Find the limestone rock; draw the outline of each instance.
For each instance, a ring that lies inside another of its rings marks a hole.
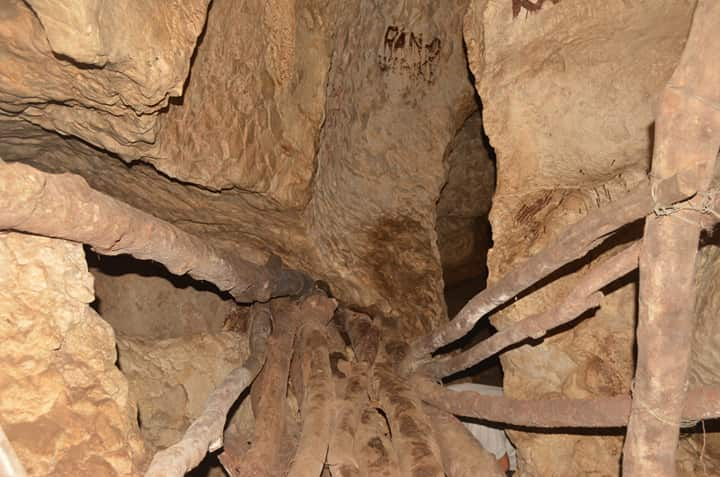
[[[31,476],[75,476],[79,475],[136,476],[141,470],[145,455],[137,424],[135,403],[129,397],[127,380],[115,366],[116,355],[113,331],[88,305],[94,298],[92,277],[88,272],[82,246],[68,242],[13,233],[0,233],[0,363],[0,423]]]
[[[216,190],[235,187],[267,196],[265,208],[300,207],[308,201],[318,137],[325,110],[325,89],[333,44],[335,3],[327,0],[293,0],[251,1],[214,0],[208,15],[207,27],[197,51],[187,89],[181,101],[173,104],[162,118],[157,142],[142,152],[143,156],[157,168],[172,177]]]
[[[119,257],[101,257],[90,270],[94,277],[98,311],[104,320],[111,324],[116,333],[125,337],[137,337],[149,340],[159,340],[197,334],[216,334],[222,329],[225,318],[236,308],[235,302],[227,295],[223,296],[212,286],[196,282],[188,277],[176,277],[170,274],[160,265]]]
[[[182,94],[196,40],[204,24],[208,0],[172,1],[153,0],[141,2],[126,0],[103,2],[96,0],[75,0],[68,2],[45,0],[22,1],[9,0],[0,7],[0,63],[4,64],[0,78],[0,110],[7,114],[15,114],[23,120],[66,135],[74,135],[90,143],[115,152],[129,152],[134,144],[151,143],[155,140],[157,113],[167,106],[170,97]]]
[[[262,2],[263,6],[219,0],[210,7],[207,27],[196,55],[184,98],[172,104],[159,122],[158,139],[151,146],[135,141],[120,155],[145,158],[154,168],[137,161],[128,167],[103,152],[73,140],[63,140],[4,119],[0,128],[11,131],[11,140],[0,143],[0,154],[7,160],[23,160],[50,171],[70,171],[82,174],[95,187],[257,262],[276,252],[288,263],[330,283],[336,296],[345,303],[405,320],[408,333],[416,334],[445,318],[442,276],[435,229],[436,200],[447,177],[443,163],[449,143],[475,107],[460,32],[466,0],[442,6],[428,0],[412,0],[394,6],[356,1],[344,3],[337,14],[321,0],[304,0],[286,4]],[[175,178],[203,186],[197,188],[158,173],[158,169]],[[247,73],[244,64],[257,65],[257,72]],[[330,55],[337,59],[330,68]]]
[[[494,243],[489,259],[490,281],[496,280],[513,264],[543,247],[566,225],[576,221],[588,211],[631,189],[646,171],[650,153],[651,126],[657,97],[678,62],[689,27],[694,1],[661,0],[633,4],[619,0],[604,2],[546,2],[540,11],[512,16],[512,2],[475,1],[471,4],[464,24],[469,63],[483,104],[483,124],[497,155],[497,188],[490,216]],[[626,282],[607,295],[598,314],[571,330],[551,336],[535,347],[524,346],[503,355],[506,393],[513,397],[534,398],[558,396],[581,397],[627,392],[632,374],[632,355],[634,284]],[[518,448],[524,476],[619,475],[620,437],[553,436],[515,432],[511,435]],[[575,278],[571,274],[535,292],[495,316],[493,323],[499,328],[532,313],[540,312],[566,295]],[[630,239],[639,233],[630,229],[623,237]]]
[[[465,122],[448,147],[449,153],[446,162],[448,173],[447,181],[443,188],[437,204],[437,213],[439,217],[453,217],[472,218],[481,217],[489,212],[495,185],[495,176],[494,165],[490,157],[483,138],[482,114],[477,110]]]
[[[233,332],[225,332],[213,335],[199,335],[163,340],[144,340],[136,338],[118,338],[119,366],[127,378],[132,392],[138,403],[140,428],[150,456],[159,449],[167,447],[179,440],[193,419],[199,416],[209,395],[231,370],[242,365],[249,353],[247,337]]]
[[[697,269],[696,282],[697,286],[696,319],[692,345],[692,357],[689,374],[689,386],[698,385],[720,385],[720,337],[717,317],[720,310],[720,295],[717,290],[720,277],[720,250],[716,236],[710,236],[707,244],[700,251],[696,264]],[[678,471],[682,476],[703,475],[715,475],[720,473],[720,431],[709,421],[707,424],[700,423],[682,433],[678,454]]]
[[[308,209],[308,219],[312,240],[321,253],[323,277],[342,290],[344,300],[392,316],[403,316],[403,333],[416,334],[445,319],[441,271],[435,233],[435,204],[445,179],[443,160],[448,145],[466,118],[475,108],[470,84],[467,80],[462,40],[459,31],[466,3],[460,0],[442,4],[428,1],[380,2],[355,2],[344,3],[328,90],[327,116],[321,139],[313,197]]]
[[[511,2],[488,2],[483,11],[483,0],[475,2],[476,11],[468,16],[465,26],[469,59],[484,106],[483,115],[485,129],[498,156],[498,187],[504,194],[551,187],[571,187],[604,182],[628,168],[645,168],[650,158],[649,146],[657,96],[671,74],[684,47],[695,2],[690,0],[660,0],[639,4],[618,0],[596,3],[562,1],[556,4],[547,2],[539,12],[512,17]],[[482,9],[482,16],[477,16],[477,8]],[[513,158],[510,164],[503,158]]]
[[[692,359],[689,378],[690,385],[701,385],[720,384],[720,330],[720,325],[716,318],[720,309],[720,294],[717,289],[720,278],[720,269],[718,265],[720,261],[720,248],[717,242],[717,238],[713,238],[711,242],[702,248],[698,256],[697,263],[698,274],[696,279],[697,287],[697,300],[696,305],[697,319],[693,336]]]
[[[219,1],[195,0],[190,2],[73,0],[70,4],[51,0],[9,1],[0,15],[0,57],[5,67],[0,79],[0,110],[64,135],[72,135],[116,154],[127,161],[142,159],[173,178],[216,190],[235,187],[267,196],[266,207],[283,206],[301,207],[308,201],[317,142],[325,108],[324,95],[332,48],[335,3],[325,0]],[[22,127],[19,136],[32,134]],[[192,60],[193,76],[187,78]],[[168,100],[183,95],[182,100]]]

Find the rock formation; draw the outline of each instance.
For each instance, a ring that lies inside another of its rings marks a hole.
[[[435,204],[445,180],[443,161],[451,140],[475,106],[466,67],[461,28],[465,2],[442,8],[424,0],[396,7],[348,3],[338,13],[333,3],[317,1],[238,5],[228,0],[212,2],[203,31],[189,29],[181,34],[199,34],[198,45],[169,38],[164,44],[184,51],[176,66],[193,54],[192,69],[182,89],[170,88],[167,95],[183,93],[182,98],[158,102],[158,110],[143,110],[143,136],[132,136],[124,118],[86,135],[55,119],[56,125],[27,120],[22,114],[3,119],[8,139],[0,145],[0,158],[27,161],[45,170],[81,173],[95,187],[262,263],[270,252],[281,255],[288,263],[332,284],[334,293],[348,303],[407,320],[408,334],[418,324],[413,316],[423,316],[416,332],[445,319],[435,228]],[[24,3],[12,3],[4,30],[18,70],[44,64],[28,53],[39,44],[52,51],[40,20]],[[11,114],[23,108],[18,77],[0,78],[0,88]],[[78,102],[72,81],[62,76],[57,82],[63,98],[38,99],[37,109]],[[48,54],[44,62],[64,71],[89,71],[71,57]],[[32,124],[79,138],[95,147],[47,133]],[[411,276],[428,281],[428,287],[409,286]],[[91,14],[71,18],[72,22],[93,21]],[[82,112],[71,117],[88,127]],[[23,35],[13,33],[23,19]],[[96,101],[112,102],[110,92]],[[117,30],[106,24],[108,38]],[[128,168],[117,161],[117,156],[132,165]],[[352,122],[357,137],[347,134]]]
[[[247,437],[263,434],[249,422],[250,409],[282,431],[286,454],[295,451],[315,468],[322,465],[299,435],[318,430],[293,413],[309,398],[320,429],[329,430],[330,393],[344,403],[344,436],[360,432],[353,448],[326,442],[333,460],[362,455],[378,473],[389,472],[389,462],[437,476],[458,456],[433,436],[462,433],[449,414],[426,414],[414,387],[399,378],[428,365],[430,331],[446,323],[445,285],[489,276],[489,284],[561,236],[566,227],[646,183],[659,96],[683,53],[697,0],[579,2],[568,0],[405,0],[401,2],[305,0],[96,1],[8,0],[0,8],[0,163],[21,161],[46,172],[79,174],[95,189],[166,222],[170,238],[188,232],[221,254],[261,268],[277,255],[286,267],[327,283],[334,300],[325,297],[311,326],[275,331],[267,343],[285,345],[268,353],[283,386],[261,376],[255,388],[292,399],[276,408],[251,396],[230,426],[228,449],[243,456]],[[205,397],[248,357],[246,312],[212,284],[172,277],[158,263],[114,273],[100,262],[89,273],[81,244],[0,230],[0,423],[31,475],[141,475],[155,451],[174,443],[202,410]],[[516,346],[502,355],[505,394],[517,399],[601,399],[631,393],[638,291],[636,273],[608,285],[599,309],[544,337]],[[561,433],[512,430],[523,476],[619,475],[624,431]],[[642,234],[641,224],[628,226],[585,258],[569,264],[491,316],[492,324],[501,331],[560,302],[580,279],[597,270],[596,259],[611,257]],[[697,265],[697,319],[689,385],[717,385],[715,342],[717,237],[707,232]],[[678,471],[685,476],[720,470],[720,445],[715,428],[689,421],[679,447]],[[281,317],[298,312],[283,299],[270,301]],[[386,421],[366,402],[368,392],[383,402]],[[373,344],[341,335],[337,331],[366,331]],[[305,296],[297,307],[318,308]],[[408,451],[423,453],[416,463],[408,460]],[[372,347],[372,361],[358,356]],[[396,427],[405,418],[416,427]],[[223,329],[228,314],[236,321]]]
[[[170,339],[149,341],[126,338],[118,338],[119,367],[127,378],[129,386],[137,402],[139,422],[148,455],[153,455],[157,450],[170,446],[180,439],[190,423],[201,414],[210,391],[216,388],[231,370],[241,365],[248,355],[247,340],[245,336],[230,332],[211,335],[198,335]]]
[[[0,335],[3,345],[0,350],[3,364],[0,374],[0,422],[31,476],[102,475],[135,476],[142,471],[146,454],[136,420],[137,408],[129,393],[127,379],[115,365],[117,357],[113,329],[88,306],[94,299],[92,282],[81,246],[63,241],[14,233],[1,233],[0,238],[0,261],[3,270],[0,278]]]
[[[491,216],[494,246],[489,255],[490,283],[503,275],[511,265],[549,243],[563,227],[632,188],[649,167],[653,123],[658,96],[677,63],[686,39],[695,2],[658,1],[651,6],[614,1],[593,5],[574,2],[545,3],[541,10],[513,17],[510,3],[474,1],[464,21],[469,61],[483,105],[484,126],[497,156],[498,178]],[[519,348],[503,355],[506,393],[520,398],[565,396],[579,398],[628,392],[633,374],[634,284],[626,281],[613,288],[603,301],[599,316],[546,340],[541,346]],[[623,434],[614,437],[551,436],[513,432],[526,475],[618,475]],[[492,319],[500,330],[514,321],[550,306],[567,293],[577,276],[566,276],[535,292]],[[627,230],[626,239],[639,238],[640,229]]]

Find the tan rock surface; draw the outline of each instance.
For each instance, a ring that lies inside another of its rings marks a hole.
[[[180,439],[192,420],[202,412],[207,397],[233,368],[240,367],[249,354],[247,336],[231,332],[224,332],[213,335],[199,335],[163,340],[143,340],[135,338],[118,338],[119,366],[127,378],[133,396],[137,399],[141,432],[150,455],[160,448],[168,447]]]
[[[484,126],[497,155],[497,189],[491,213],[494,246],[489,258],[491,283],[512,265],[549,242],[564,226],[629,189],[645,172],[650,155],[650,128],[657,96],[676,64],[686,37],[694,2],[661,0],[639,4],[614,0],[602,3],[573,2],[545,3],[540,11],[531,14],[523,10],[516,19],[512,14],[512,2],[488,2],[482,0],[473,2],[464,23],[468,57],[484,107]],[[580,397],[627,392],[632,374],[632,349],[634,284],[613,288],[597,315],[569,331],[546,338],[541,345],[521,347],[504,355],[506,394],[522,398],[559,396]],[[519,450],[523,476],[619,475],[621,438],[512,433]],[[492,322],[500,328],[531,313],[545,309],[566,294],[574,278],[568,276],[532,294],[495,317]]]
[[[301,207],[308,201],[318,138],[325,111],[325,87],[332,52],[336,3],[325,0],[294,0],[250,1],[214,0],[208,15],[207,27],[197,51],[187,89],[181,101],[173,104],[162,118],[157,142],[142,153],[155,167],[172,177],[214,189],[235,187],[263,195],[268,202],[264,208]]]
[[[155,144],[132,142],[133,153],[119,151],[128,158],[137,152],[169,176],[202,185],[198,188],[173,180],[138,162],[129,167],[77,141],[60,140],[7,118],[0,121],[0,129],[10,133],[0,146],[0,154],[7,160],[25,160],[51,171],[71,171],[83,174],[91,185],[259,262],[274,251],[289,263],[331,283],[334,293],[344,302],[408,320],[408,333],[415,333],[444,318],[441,271],[436,243],[435,204],[446,177],[443,162],[448,144],[475,107],[460,34],[465,1],[452,2],[452,8],[418,0],[392,6],[357,1],[343,4],[337,26],[333,10],[318,0],[287,3],[239,4],[223,0],[214,1],[183,99],[172,104],[163,119]],[[249,75],[246,63],[258,68]],[[319,125],[324,124],[324,134],[319,138]],[[155,158],[148,150],[163,152]],[[228,188],[216,193],[207,188]],[[330,67],[331,52],[337,61]]]
[[[698,272],[696,280],[698,287],[696,307],[697,313],[696,327],[693,336],[693,349],[689,380],[690,384],[720,384],[720,340],[720,324],[717,319],[720,308],[720,294],[717,289],[720,282],[720,248],[716,237],[713,237],[710,242],[701,249],[697,262]]]
[[[268,204],[298,207],[308,202],[319,130],[324,118],[324,95],[332,49],[335,4],[326,0],[219,1],[197,0],[190,2],[75,0],[69,3],[47,0],[21,1],[12,0],[0,9],[0,59],[5,67],[0,75],[0,110],[59,133],[75,136],[129,160],[144,159],[169,176],[216,190],[235,187],[267,196]],[[23,138],[33,134],[30,127],[16,125],[15,134]],[[192,59],[193,76],[187,79]]]
[[[720,325],[717,319],[720,308],[720,294],[717,289],[720,278],[720,250],[716,236],[711,236],[698,255],[697,266],[698,270],[696,281],[698,286],[696,306],[697,318],[693,339],[692,358],[689,377],[689,385],[710,384],[720,384]],[[678,455],[678,470],[682,476],[702,475],[720,475],[720,431],[714,422],[698,423],[682,433]]]
[[[0,233],[0,363],[0,423],[31,476],[76,476],[80,475],[133,476],[140,472],[145,454],[137,424],[135,403],[129,397],[127,380],[115,366],[116,355],[113,331],[88,305],[94,298],[92,277],[88,272],[82,247],[68,242],[13,233]]]
[[[163,267],[156,264],[128,259],[124,256],[116,257],[103,257],[90,268],[95,280],[96,308],[103,319],[110,323],[117,334],[126,337],[137,337],[149,340],[157,340],[182,337],[194,334],[212,334],[221,331],[225,318],[238,306],[227,294],[223,296],[212,286],[196,282],[188,277],[176,277],[169,274]]]
[[[308,214],[312,240],[321,253],[323,276],[343,291],[345,300],[393,316],[403,316],[404,333],[416,334],[443,320],[442,281],[435,231],[435,203],[445,179],[443,160],[448,145],[475,105],[467,78],[462,38],[458,35],[466,2],[458,1],[442,4],[426,1],[406,1],[399,4],[356,2],[346,3],[338,31],[338,41],[328,87],[328,112],[321,140],[314,192]]]
[[[115,152],[131,152],[133,144],[152,143],[156,138],[157,113],[168,104],[169,97],[181,95],[197,38],[204,24],[208,0],[178,1],[169,2],[155,0],[140,2],[125,0],[106,2],[95,0],[74,0],[70,2],[9,0],[0,7],[0,62],[3,66],[0,76],[0,111],[6,114],[15,114],[23,120],[66,135],[74,135],[90,143]],[[21,126],[16,134],[23,138],[26,129]]]

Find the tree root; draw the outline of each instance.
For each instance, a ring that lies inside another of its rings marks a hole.
[[[380,343],[380,331],[376,323],[365,314],[359,313],[347,309],[343,309],[338,312],[341,325],[350,339],[357,360],[362,363],[365,363],[371,366],[375,361],[378,354]]]
[[[374,369],[372,385],[376,387],[381,407],[386,414],[391,431],[393,445],[397,451],[402,475],[414,477],[445,477],[438,445],[428,419],[422,409],[421,402],[417,400],[408,386],[393,373],[389,366],[378,364]]]
[[[623,251],[599,264],[583,277],[562,303],[542,313],[531,316],[513,324],[509,328],[501,330],[468,350],[453,356],[437,358],[420,367],[419,372],[437,378],[448,376],[470,367],[490,357],[504,349],[528,338],[540,338],[549,330],[570,322],[588,309],[599,306],[602,294],[599,290],[610,283],[636,269],[638,264],[639,244],[634,244]]]
[[[327,337],[325,329],[335,309],[335,302],[324,297],[312,296],[305,301],[315,309],[305,317],[301,332],[303,344],[302,368],[304,395],[302,409],[302,432],[297,451],[287,475],[291,477],[315,477],[321,474],[326,457],[331,434],[335,411],[335,396],[331,375]]]
[[[695,265],[701,226],[688,211],[669,209],[663,216],[651,217],[646,221],[640,264],[640,279],[637,342],[638,353],[633,388],[632,412],[628,426],[623,455],[623,473],[629,477],[646,476],[671,477],[676,475],[675,457],[679,439],[679,428],[686,403],[686,390],[695,321]],[[655,137],[651,174],[655,183],[673,175],[679,176],[687,189],[703,194],[711,185],[720,142],[720,33],[717,28],[720,23],[720,3],[716,0],[700,0],[696,7],[690,32],[682,57],[663,93],[655,126]]]
[[[498,282],[482,291],[467,303],[454,319],[425,336],[418,339],[412,344],[410,353],[402,368],[412,371],[414,365],[435,350],[451,343],[468,333],[481,318],[561,267],[583,256],[598,245],[609,234],[627,224],[643,218],[654,210],[657,205],[656,200],[671,204],[688,197],[689,193],[681,190],[677,178],[673,177],[658,185],[653,193],[647,184],[638,187],[632,192],[612,203],[591,212],[577,223],[569,227],[558,235],[558,239],[542,250],[508,272]]]
[[[356,438],[363,410],[368,407],[368,397],[367,393],[368,379],[366,367],[362,365],[353,365],[346,378],[344,398],[337,404],[337,415],[334,428],[329,446],[327,461],[333,477],[358,477],[360,473],[360,465],[355,453]]]
[[[47,174],[22,163],[5,163],[0,160],[0,230],[8,229],[88,244],[98,253],[106,255],[129,254],[140,259],[153,260],[162,264],[173,274],[180,275],[187,273],[195,279],[209,281],[241,302],[266,301],[272,297],[301,293],[309,287],[310,280],[302,273],[282,268],[279,258],[272,259],[267,266],[260,266],[238,258],[227,256],[212,247],[204,240],[187,233],[168,223],[92,189],[82,177],[72,174]]]
[[[602,428],[625,427],[628,423],[631,401],[629,396],[618,396],[589,399],[556,399],[518,400],[506,397],[490,396],[470,391],[455,391],[447,389],[421,376],[414,376],[411,380],[411,385],[421,399],[434,406],[457,415],[465,416],[513,426],[544,428]],[[720,386],[703,386],[689,391],[682,416],[689,421],[720,417]]]
[[[301,318],[296,312],[299,306],[286,299],[271,302],[273,321],[273,332],[268,341],[267,359],[262,372],[253,385],[252,392],[258,397],[254,407],[255,417],[255,428],[252,446],[243,459],[235,459],[231,456],[221,457],[221,461],[229,475],[271,476],[276,475],[285,470],[285,464],[279,457],[276,447],[285,433],[287,405],[285,400],[290,363],[295,335]]]
[[[390,439],[389,430],[386,419],[375,408],[365,408],[362,412],[354,447],[354,453],[357,459],[360,477],[397,477],[401,476],[398,456]]]
[[[493,477],[503,477],[503,474],[494,456],[486,450],[482,448],[475,438],[455,416],[431,406],[425,405],[424,410],[429,417],[440,448],[443,464],[448,477],[474,477],[478,476]]]

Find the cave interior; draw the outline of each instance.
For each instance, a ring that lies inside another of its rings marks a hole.
[[[4,0],[0,13],[0,477],[51,476],[465,477],[720,476],[720,267],[720,3],[715,0],[580,1],[572,0],[403,0],[399,2],[310,0],[144,0]],[[500,439],[503,451],[482,439]]]

